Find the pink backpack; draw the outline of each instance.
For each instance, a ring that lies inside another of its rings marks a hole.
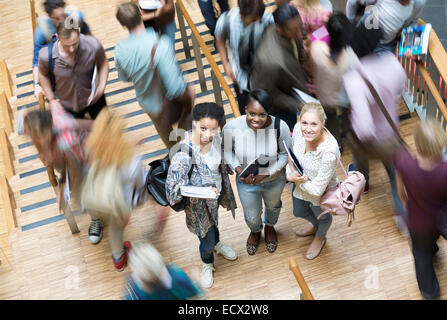
[[[325,214],[340,215],[340,216],[347,215],[348,217],[348,226],[351,226],[352,222],[354,219],[354,212],[356,204],[361,200],[361,195],[364,189],[366,182],[364,175],[357,171],[351,171],[347,173],[342,163],[335,153],[329,151],[328,153],[333,153],[336,157],[346,177],[345,181],[340,182],[335,186],[326,190],[320,201],[320,207],[323,211],[318,217],[318,219]]]

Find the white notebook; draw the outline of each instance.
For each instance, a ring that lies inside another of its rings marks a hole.
[[[93,97],[94,97],[96,93],[97,84],[98,76],[97,78],[98,69],[96,64],[94,68],[94,73],[93,73],[91,85],[92,85],[91,92],[90,96],[87,102],[87,106],[90,106],[91,102],[92,104]]]
[[[295,94],[304,104],[312,102],[315,102],[320,104],[320,101],[316,99],[310,95],[296,88],[293,88],[293,90]]]
[[[180,189],[182,196],[187,197],[195,198],[210,199],[217,199],[217,195],[215,191],[210,187],[201,187],[186,185],[188,186],[181,186]]]

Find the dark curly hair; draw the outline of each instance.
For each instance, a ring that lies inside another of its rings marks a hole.
[[[222,121],[223,121],[225,113],[223,107],[222,107],[217,104],[213,102],[207,102],[203,103],[200,103],[195,106],[193,110],[193,120],[198,121],[203,118],[208,118],[217,120],[220,125]]]

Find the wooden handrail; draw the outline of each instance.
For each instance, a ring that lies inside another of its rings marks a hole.
[[[31,19],[32,23],[33,36],[34,38],[34,33],[37,26],[36,19],[35,2],[35,0],[30,0]]]
[[[11,116],[11,107],[8,99],[4,91],[0,91],[0,99],[1,109],[3,120],[3,124],[7,134],[10,135],[14,130],[13,124]]]
[[[14,176],[14,168],[12,159],[10,151],[10,144],[4,128],[0,128],[0,142],[4,165],[5,169],[5,173],[8,178]]]
[[[2,191],[2,195],[3,205],[7,223],[9,233],[15,228],[17,227],[17,223],[14,210],[16,207],[15,199],[6,177],[3,173],[0,178],[0,183]]]
[[[306,282],[303,276],[302,275],[300,270],[294,258],[292,256],[289,260],[289,266],[295,277],[300,287],[305,300],[314,300],[314,298],[308,287]]]
[[[5,92],[8,99],[10,99],[11,98],[13,93],[12,90],[12,85],[10,76],[9,71],[7,67],[6,63],[4,59],[0,59],[0,71],[2,76],[3,88]]]
[[[425,67],[424,64],[419,61],[417,64],[420,73],[430,91],[433,96],[433,97],[444,117],[447,121],[447,107],[438,91],[435,84],[432,79]],[[446,62],[447,64],[447,59]]]
[[[235,118],[240,116],[238,105],[234,96],[231,90],[223,76],[215,61],[213,57],[206,46],[200,34],[190,16],[183,4],[182,0],[175,0],[189,26],[200,47],[204,53],[210,65],[212,70],[215,74],[219,83],[223,89],[228,98],[231,107]]]

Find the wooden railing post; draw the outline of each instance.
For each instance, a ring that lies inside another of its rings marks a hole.
[[[65,201],[65,188],[67,181],[63,182],[65,183],[61,183],[60,182],[59,187],[61,191],[60,202],[61,202],[60,206],[63,212],[69,226],[70,230],[72,234],[75,234],[80,232],[69,203]]]
[[[178,22],[182,40],[185,54],[186,59],[187,58],[191,58],[191,55],[190,48],[186,31],[185,23],[183,15],[176,1],[175,6],[177,14]]]
[[[14,129],[11,116],[11,107],[8,99],[4,91],[0,91],[0,102],[2,111],[3,123],[4,126],[7,134],[10,135],[14,130]]]
[[[0,181],[2,192],[2,196],[4,211],[6,215],[6,219],[8,227],[8,231],[10,232],[15,228],[18,226],[15,214],[16,204],[14,196],[7,179],[5,175],[3,173],[0,178],[2,180]]]
[[[233,93],[228,85],[214,59],[207,47],[190,16],[184,6],[182,0],[176,0],[177,7],[182,14],[185,19],[191,30],[192,35],[197,41],[205,56],[209,63],[211,68],[215,73],[220,85],[224,91],[228,99],[235,118],[240,116],[238,105]]]
[[[295,277],[302,291],[301,298],[305,300],[314,300],[314,298],[308,287],[306,282],[300,271],[294,258],[292,256],[289,260],[289,266]]]
[[[4,59],[0,59],[0,71],[2,76],[3,88],[5,92],[8,99],[9,99],[12,97],[13,93],[12,86],[12,82],[10,76],[9,71],[7,67],[6,63]]]
[[[223,102],[221,90],[221,87],[217,78],[213,70],[211,70],[212,83],[213,87],[214,94],[216,103],[220,106],[223,106]]]
[[[37,26],[36,19],[35,2],[35,0],[30,0],[30,4],[31,16],[32,25],[33,37],[34,37],[35,30]]]
[[[207,90],[206,80],[204,72],[202,60],[201,55],[201,51],[200,46],[194,34],[192,34],[191,37],[193,46],[194,56],[196,62],[197,70],[198,75],[202,92],[206,92]]]
[[[15,175],[13,163],[10,150],[11,150],[11,148],[8,137],[7,136],[4,128],[0,128],[0,142],[3,156],[3,160],[5,168],[5,173],[7,177],[8,178],[9,178]]]

